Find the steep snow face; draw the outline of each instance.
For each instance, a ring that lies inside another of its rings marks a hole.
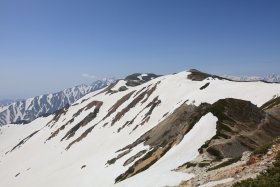
[[[40,116],[49,114],[54,112],[64,107],[73,103],[82,97],[89,93],[100,89],[105,87],[109,85],[115,81],[114,79],[105,79],[96,81],[89,86],[87,85],[81,85],[66,89],[60,92],[56,93],[43,95],[28,99],[11,103],[11,104],[0,107],[0,126],[5,125],[9,123],[24,123],[29,122],[35,119]]]
[[[166,146],[156,145],[140,138],[156,128],[161,132],[171,116],[177,112],[178,108],[183,105],[192,106],[199,106],[202,102],[213,103],[222,98],[234,98],[248,100],[259,106],[280,93],[280,85],[260,82],[235,82],[210,78],[200,81],[193,81],[188,78],[189,72],[182,72],[177,74],[158,77],[138,86],[130,87],[122,92],[117,90],[124,82],[120,81],[115,87],[93,92],[78,100],[69,107],[59,111],[47,117],[41,117],[25,125],[7,125],[0,128],[0,186],[10,187],[35,186],[70,186],[86,186],[161,186],[178,184],[183,180],[193,177],[194,175],[172,171],[179,166],[195,158],[198,154],[198,150],[204,143],[215,135],[217,118],[209,112],[196,121],[192,128],[177,141],[171,143]],[[157,137],[157,130],[153,135]]]

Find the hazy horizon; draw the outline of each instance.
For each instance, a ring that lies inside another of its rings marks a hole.
[[[62,90],[76,86],[79,86],[77,85],[73,85],[68,87],[62,88],[58,88],[54,90],[50,90],[48,91],[35,93],[32,95],[33,94],[23,96],[21,97],[14,96],[16,97],[14,97],[11,95],[7,97],[4,97],[0,98],[0,102],[3,101],[8,101],[6,100],[14,101],[25,100],[25,99],[34,97],[42,95],[54,93],[62,91]],[[256,76],[257,77],[264,78],[271,75],[279,75],[280,77],[280,74],[272,73],[271,74],[263,75],[241,75],[223,74],[215,74],[221,76],[226,76],[226,78],[231,78],[231,76],[233,76],[232,78],[236,76],[237,77],[248,77],[252,76],[252,77]],[[93,77],[92,82],[88,83],[89,84],[83,83],[82,83],[78,85],[84,84],[89,85],[95,81],[104,79],[105,78],[109,78],[120,79],[125,78],[125,76],[123,77],[106,77],[98,79]],[[137,73],[154,73],[152,72],[134,72]],[[165,74],[159,74],[162,75],[167,75]],[[190,68],[188,69],[192,69],[194,68]],[[179,72],[175,72],[173,73],[177,73]],[[210,72],[205,72],[208,73]],[[186,70],[188,70],[187,68]],[[129,73],[128,75],[130,75]],[[89,74],[88,76],[90,76]]]
[[[89,84],[95,80],[107,77],[114,77],[121,78],[133,73],[143,73],[170,74],[193,68],[206,72],[220,75],[251,76],[263,76],[274,73],[280,74],[280,21],[280,2],[276,0],[265,1],[255,0],[244,1],[240,0],[234,1],[184,1],[152,0],[130,1],[126,0],[114,1],[64,1],[6,0],[0,2],[0,66],[0,86],[1,90],[0,99],[20,99],[58,91],[81,84]]]

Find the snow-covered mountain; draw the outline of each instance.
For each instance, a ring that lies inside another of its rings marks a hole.
[[[0,126],[5,125],[11,123],[27,123],[35,119],[40,116],[50,114],[64,107],[73,103],[82,97],[89,93],[105,87],[109,85],[115,81],[115,79],[105,79],[101,80],[97,80],[90,85],[81,85],[66,89],[57,93],[47,94],[31,98],[24,100],[13,102],[4,106],[0,107]]]
[[[95,81],[91,84],[89,85],[92,87],[91,90],[94,91],[98,90],[110,85],[116,81],[116,78],[105,78],[101,80],[97,80]]]
[[[272,75],[264,76],[265,77],[257,76],[234,76],[226,75],[222,77],[224,77],[232,80],[241,81],[260,81],[279,83],[280,81],[280,75],[274,74],[270,74]]]
[[[8,125],[0,127],[0,186],[11,187],[20,187],[24,186],[35,187],[61,186],[74,187],[78,186],[89,187],[95,186],[102,187],[140,187],[185,186],[194,182],[193,186],[227,183],[236,180],[230,172],[224,172],[222,180],[215,175],[207,177],[208,167],[242,155],[245,151],[251,151],[271,141],[280,134],[280,103],[279,99],[280,89],[280,84],[271,84],[263,82],[237,82],[224,79],[194,70],[190,70],[171,75],[150,78],[149,81],[138,84],[131,84],[130,80],[135,78],[120,80],[105,89],[88,94],[69,106],[62,109],[51,115],[38,118],[27,125]],[[142,74],[137,80],[142,80],[146,75]],[[206,168],[199,173],[194,172]],[[196,179],[201,174],[203,178]],[[192,166],[196,170],[189,170]]]

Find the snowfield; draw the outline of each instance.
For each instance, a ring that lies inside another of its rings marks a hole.
[[[144,187],[155,186],[178,185],[181,181],[192,178],[193,174],[183,173],[172,171],[179,166],[197,157],[199,148],[216,134],[216,125],[217,119],[211,112],[204,115],[182,139],[182,141],[175,145],[155,163],[145,170],[122,181],[115,183],[116,178],[127,171],[131,166],[146,155],[138,157],[128,165],[124,166],[124,162],[141,151],[151,151],[152,147],[143,143],[133,147],[130,151],[119,158],[112,164],[106,163],[125,151],[118,151],[131,144],[171,115],[176,109],[184,103],[199,106],[203,101],[211,104],[220,99],[233,98],[248,100],[254,104],[260,106],[280,93],[280,84],[257,82],[237,82],[208,78],[202,81],[193,81],[187,78],[190,73],[185,71],[177,74],[159,77],[136,87],[129,87],[124,91],[116,91],[121,87],[126,85],[124,79],[116,84],[109,94],[105,89],[88,94],[73,104],[60,115],[53,114],[47,117],[38,118],[27,125],[7,125],[0,128],[0,186],[7,187],[58,187],[62,186],[73,187],[79,186],[86,187],[108,187],[112,186],[121,187],[139,186]],[[142,92],[144,96],[134,106],[128,107]],[[152,109],[150,104],[157,98],[161,102]],[[114,106],[119,100],[119,106],[107,117]],[[87,116],[91,116],[90,120],[85,123],[81,123]],[[22,140],[27,141],[11,151]],[[65,138],[66,133],[75,131],[69,137]],[[102,102],[100,109],[94,101]],[[39,131],[28,139],[24,139],[36,131]],[[132,95],[120,102],[123,97],[130,94]],[[70,148],[66,149],[74,140],[79,140],[72,144]],[[204,89],[199,89],[208,83],[210,84]],[[151,111],[149,118],[144,118]],[[83,134],[91,128],[88,134]],[[46,141],[51,135],[55,136]],[[125,111],[122,115],[116,115],[121,113]]]

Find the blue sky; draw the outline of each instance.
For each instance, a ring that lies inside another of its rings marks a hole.
[[[9,98],[23,98],[56,91],[82,83],[89,83],[95,79],[106,77],[120,77],[137,72],[151,72],[161,74],[166,74],[180,71],[191,68],[196,68],[210,73],[238,75],[263,75],[271,73],[280,73],[280,0],[273,0],[188,0],[75,0],[0,0],[0,99]],[[81,76],[86,74],[90,76]]]

